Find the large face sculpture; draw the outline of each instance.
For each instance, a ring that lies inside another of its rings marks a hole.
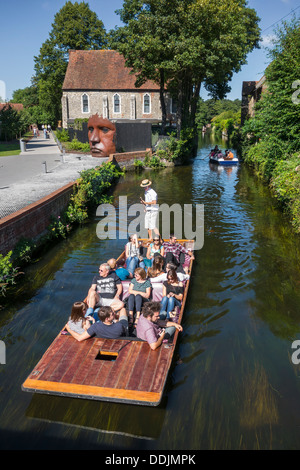
[[[105,118],[103,118],[97,114],[95,114],[89,118],[88,125],[88,135],[91,152],[93,157],[106,157],[111,154],[116,152],[115,139],[116,129],[115,125]]]

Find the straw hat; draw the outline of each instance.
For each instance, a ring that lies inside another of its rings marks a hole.
[[[142,187],[147,187],[151,185],[152,183],[150,180],[146,179],[145,180],[144,179],[140,185]]]

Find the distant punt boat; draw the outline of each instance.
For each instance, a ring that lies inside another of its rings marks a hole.
[[[210,163],[214,163],[223,166],[228,166],[237,165],[239,161],[238,158],[234,157],[233,159],[224,159],[224,155],[220,153],[216,155],[211,153],[210,156],[209,161]]]
[[[178,336],[177,328],[171,342],[162,344],[158,349],[152,351],[147,342],[135,337],[121,337],[117,339],[92,338],[79,342],[70,335],[61,330],[23,384],[21,390],[29,392],[111,402],[153,406],[158,406],[161,402],[169,370],[171,365]],[[190,278],[185,283],[184,295],[177,323],[181,324],[189,288]],[[162,299],[162,283],[152,283],[152,299],[158,301]],[[194,245],[193,240],[177,240],[189,250],[193,251]],[[123,301],[128,294],[130,280],[122,281],[123,287]],[[190,259],[188,269],[191,276],[193,260]],[[124,251],[118,259],[125,257]]]

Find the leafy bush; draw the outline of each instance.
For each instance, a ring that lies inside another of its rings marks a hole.
[[[13,263],[11,259],[12,255],[12,251],[11,251],[5,256],[4,257],[1,253],[0,256],[0,292],[3,296],[4,295],[8,287],[16,283],[15,280],[16,276],[20,274],[17,268],[13,266]]]
[[[81,172],[80,177],[72,195],[68,206],[64,214],[57,219],[54,219],[49,229],[51,235],[55,237],[61,237],[65,238],[67,234],[72,228],[73,224],[81,224],[88,219],[91,208],[101,203],[110,202],[110,199],[104,194],[111,185],[114,178],[119,177],[122,173],[118,171],[112,163],[106,163],[99,167],[87,170]]]
[[[56,131],[56,135],[58,140],[61,142],[68,142],[70,139],[69,134],[67,129],[62,129],[61,131],[59,130]]]
[[[90,152],[90,147],[89,143],[83,143],[77,140],[79,139],[75,138],[68,144],[67,148],[70,150],[74,150],[86,152]]]
[[[31,240],[23,238],[18,241],[18,242],[15,246],[13,252],[13,258],[22,263],[27,263],[31,260],[32,254],[36,248],[36,244]]]

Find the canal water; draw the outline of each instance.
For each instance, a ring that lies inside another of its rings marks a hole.
[[[52,249],[40,260],[26,270],[26,280],[20,286],[12,306],[0,311],[0,338],[6,345],[6,364],[0,365],[0,449],[82,449],[129,450],[274,449],[300,449],[300,367],[294,359],[292,343],[300,338],[300,299],[299,238],[293,235],[285,218],[278,210],[267,189],[243,165],[233,168],[219,168],[209,164],[207,154],[216,142],[206,135],[200,142],[197,157],[187,166],[136,174],[127,174],[121,179],[113,193],[115,204],[120,196],[128,196],[128,204],[137,203],[141,194],[140,179],[150,178],[162,204],[204,204],[204,246],[197,251],[187,304],[175,359],[170,372],[163,400],[158,409],[28,393],[21,390],[21,385],[66,322],[72,302],[84,298],[100,262],[117,255],[123,248],[125,240],[100,241],[96,235],[97,218]]]

